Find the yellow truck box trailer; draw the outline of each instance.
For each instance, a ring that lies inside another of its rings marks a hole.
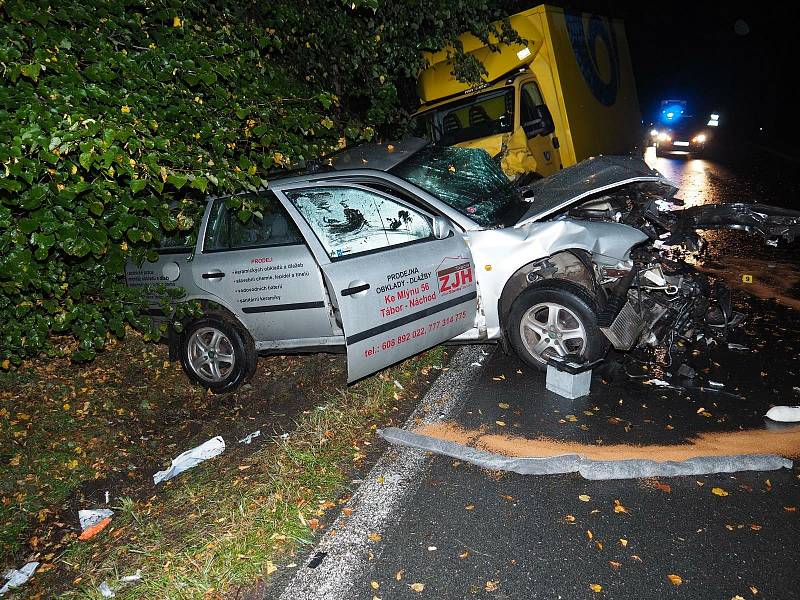
[[[412,121],[413,132],[441,143],[465,147],[482,148],[499,159],[505,172],[513,178],[526,174],[546,176],[591,156],[630,153],[640,144],[642,136],[641,119],[629,51],[622,21],[585,13],[575,13],[556,7],[542,5],[509,17],[510,23],[526,44],[502,44],[496,53],[472,34],[460,35],[464,50],[482,63],[487,73],[482,84],[475,86],[458,81],[453,76],[447,49],[426,56],[429,66],[418,76],[418,90],[422,105]]]

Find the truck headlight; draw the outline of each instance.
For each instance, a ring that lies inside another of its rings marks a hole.
[[[707,139],[705,134],[700,134],[696,136],[691,140],[695,143],[704,143]]]

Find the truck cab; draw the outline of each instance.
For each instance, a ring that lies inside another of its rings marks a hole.
[[[523,40],[522,44],[502,44],[490,37],[490,43],[501,48],[497,52],[472,34],[462,34],[459,38],[464,50],[482,64],[487,74],[478,85],[460,82],[453,76],[452,49],[426,54],[428,65],[418,76],[418,93],[422,104],[410,123],[414,134],[442,144],[484,149],[500,163],[505,173],[512,179],[545,177],[587,158],[604,154],[630,154],[641,144],[643,130],[623,22],[619,20],[542,5],[509,17],[509,22]]]

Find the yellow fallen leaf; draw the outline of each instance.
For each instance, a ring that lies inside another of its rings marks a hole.
[[[682,584],[683,583],[682,579],[679,575],[673,574],[668,574],[667,577],[668,579],[673,585],[678,586]]]
[[[373,542],[378,542],[382,540],[382,536],[378,533],[376,532],[372,532],[368,534],[368,539]]]
[[[409,587],[414,591],[418,593],[422,592],[425,588],[425,584],[417,582],[412,584]]]
[[[130,107],[127,105],[123,105],[121,108],[121,112],[124,113],[130,113]]]
[[[493,592],[497,590],[499,587],[499,581],[487,581],[485,584],[485,590],[489,592]]]
[[[591,499],[590,495],[582,494],[578,496],[578,499],[583,502],[589,502]]]
[[[395,579],[399,582],[402,578],[404,574],[404,570],[402,569],[395,574]]]
[[[504,421],[498,420],[497,419],[496,424],[501,427],[505,427],[506,425],[506,423]]]
[[[469,511],[474,510],[475,506],[472,504],[470,504],[465,506],[465,510]]]
[[[596,583],[591,583],[593,584],[589,584],[589,588],[594,592],[599,594],[602,590],[602,586],[601,585]]]
[[[182,26],[182,22],[179,16],[174,16],[173,21],[173,26],[174,28],[178,28]]]
[[[592,534],[591,530],[587,530],[587,536],[590,541],[593,539],[593,532]]]
[[[577,520],[576,519],[573,515],[569,514],[564,517],[564,521],[568,523],[573,523]]]
[[[757,595],[758,593],[758,588],[754,586],[749,586],[749,588],[750,590],[753,595]]]
[[[623,547],[627,547],[628,543],[628,540],[626,539],[621,538],[620,537],[619,542]]]
[[[621,563],[616,561],[611,561],[610,559],[609,564],[614,570],[618,570],[621,566]]]
[[[4,359],[1,365],[2,369],[7,370],[10,368],[10,363],[9,359]]]
[[[720,496],[722,497],[730,495],[727,491],[722,488],[718,487],[715,487],[711,490],[713,494]]]
[[[498,403],[498,407],[505,410],[509,408],[509,404],[503,402],[499,402],[501,403]]]
[[[732,597],[731,600],[744,600],[744,598],[743,597],[739,595],[736,595]]]
[[[469,556],[469,552],[467,551],[465,551],[458,555],[459,559],[463,560],[467,558]]]
[[[576,422],[578,419],[576,415],[570,414],[568,415],[566,415],[565,419],[570,422]]]
[[[628,513],[628,509],[623,506],[619,500],[614,500],[614,511],[617,513]]]
[[[380,585],[378,582],[373,580],[370,585],[371,585],[372,589],[376,589],[375,590],[379,589]]]
[[[277,567],[273,564],[273,562],[268,560],[266,563],[266,569],[267,575],[270,575],[276,571],[277,571]]]

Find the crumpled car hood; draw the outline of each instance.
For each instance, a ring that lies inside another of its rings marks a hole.
[[[527,223],[543,220],[591,196],[598,195],[606,191],[635,183],[651,184],[665,198],[671,198],[678,188],[656,170],[649,167],[642,158],[626,156],[601,156],[590,158],[531,184],[526,195],[531,205],[528,211],[521,217],[516,226],[521,226]]]

